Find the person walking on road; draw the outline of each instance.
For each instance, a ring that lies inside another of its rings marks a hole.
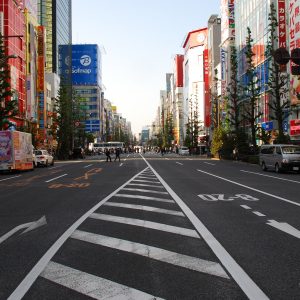
[[[108,159],[111,163],[112,159],[111,161],[110,151],[107,147],[105,150],[106,158],[106,162],[108,162]]]
[[[115,162],[118,157],[119,161],[120,163],[120,148],[116,148],[115,151],[115,158],[114,160]]]

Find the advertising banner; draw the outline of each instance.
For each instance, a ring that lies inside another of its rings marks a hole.
[[[286,21],[285,0],[278,0],[278,31],[279,29],[278,35],[279,47],[283,47],[286,48]]]
[[[204,65],[203,71],[204,77],[204,126],[208,128],[209,126],[210,128],[211,120],[211,111],[210,102],[209,83],[209,60],[208,49],[205,49],[203,53]]]
[[[89,44],[87,45],[72,45],[72,50],[70,54],[70,45],[61,45],[59,49],[60,52],[61,62],[60,64],[61,68],[60,72],[62,76],[68,76],[70,71],[72,74],[72,85],[101,85],[101,59],[99,50],[98,45]]]
[[[292,119],[294,120],[290,120],[290,136],[293,136],[300,135],[300,119]]]
[[[234,0],[221,0],[221,18],[222,22],[221,27],[221,43],[222,43],[229,38],[233,38],[235,35],[235,30],[234,11]]]

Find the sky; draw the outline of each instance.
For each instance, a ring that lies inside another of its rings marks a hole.
[[[82,0],[72,0],[72,44],[98,44],[102,52],[102,80],[105,88],[104,93],[105,98],[111,101],[113,105],[117,105],[117,112],[132,123],[132,130],[134,134],[141,132],[143,126],[151,125],[155,118],[157,109],[160,104],[160,90],[166,90],[166,73],[173,73],[173,58],[175,54],[183,54],[183,42],[188,32],[207,26],[208,19],[213,14],[220,14],[220,0]]]

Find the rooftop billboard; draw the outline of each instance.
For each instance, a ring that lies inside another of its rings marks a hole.
[[[92,44],[82,45],[71,45],[72,50],[70,54],[69,45],[59,45],[59,59],[60,75],[63,77],[67,77],[71,71],[72,73],[72,85],[101,85],[101,54],[98,45]]]

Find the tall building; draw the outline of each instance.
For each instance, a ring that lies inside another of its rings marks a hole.
[[[78,119],[78,123],[84,123],[85,129],[86,132],[90,132],[94,134],[98,141],[103,141],[103,123],[104,108],[103,101],[104,103],[102,88],[102,80],[101,53],[97,44],[83,44],[81,45],[72,45],[71,50],[71,58],[69,55],[69,45],[61,45],[59,48],[59,75],[63,78],[68,77],[71,70],[71,81],[74,92],[75,91],[77,99],[82,103],[81,107],[85,115]]]
[[[58,54],[60,45],[68,45],[72,44],[72,5],[71,0],[38,0],[38,17],[39,24],[46,28],[46,73],[58,73]]]
[[[4,0],[0,2],[0,31],[3,37],[3,44],[5,48],[5,56],[14,56],[8,59],[7,61],[10,73],[10,86],[13,94],[11,98],[18,101],[19,115],[10,121],[16,126],[14,127],[24,126],[26,115],[25,89],[26,71],[25,28],[25,23],[24,6],[23,1],[11,0]]]

